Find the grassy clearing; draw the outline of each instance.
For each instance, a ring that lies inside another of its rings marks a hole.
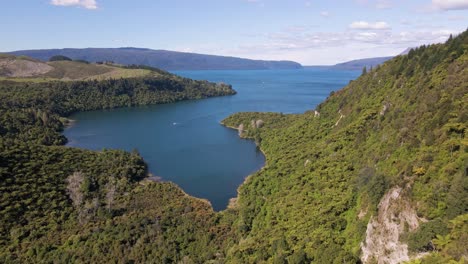
[[[87,80],[102,80],[109,79],[128,78],[143,77],[152,74],[151,70],[141,69],[131,69],[115,68],[111,71],[103,74],[91,76],[84,79]],[[153,75],[156,74],[158,73],[153,73]]]
[[[116,68],[105,65],[87,64],[78,62],[68,61],[56,61],[52,62],[48,62],[47,64],[55,68],[43,76],[59,79],[70,79],[75,80],[84,79],[89,77],[106,73],[113,71]]]
[[[56,81],[68,81],[91,80],[101,80],[112,79],[129,78],[144,77],[152,74],[155,75],[160,75],[147,69],[128,69],[110,65],[89,64],[75,61],[54,61],[45,63],[43,64],[54,68],[49,72],[31,77],[12,77],[0,76],[0,81],[30,82],[37,83]],[[11,59],[24,60],[21,58],[6,54],[0,54],[0,59]]]

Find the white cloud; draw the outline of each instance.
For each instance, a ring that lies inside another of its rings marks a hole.
[[[441,10],[461,10],[468,9],[468,0],[432,0],[432,4],[434,8]]]
[[[322,11],[321,13],[320,11],[320,15],[323,17],[329,17],[330,15],[330,13],[326,11]]]
[[[355,0],[355,2],[357,2],[359,4],[363,5],[368,4],[368,0]]]
[[[411,25],[412,23],[412,22],[406,19],[402,19],[401,21],[400,19],[400,24],[407,26]]]
[[[393,0],[355,0],[356,3],[360,5],[374,8],[381,9],[388,9],[393,7]]]
[[[367,42],[375,40],[378,36],[378,34],[374,32],[363,32],[356,34],[354,37],[354,39],[358,41],[362,41]]]
[[[381,9],[388,9],[392,7],[392,3],[388,0],[379,0],[378,2],[377,0],[376,8]]]
[[[97,5],[96,0],[53,0],[50,2],[52,5],[61,6],[79,6],[83,7],[87,9],[97,9]]]
[[[456,15],[448,17],[449,20],[452,21],[461,21],[468,20],[468,18],[464,16],[459,15]]]
[[[265,34],[251,43],[237,44],[237,46],[227,50],[220,50],[220,54],[257,59],[287,59],[297,61],[305,65],[320,64],[329,64],[352,59],[396,55],[400,53],[408,47],[416,47],[424,44],[428,44],[444,42],[448,38],[450,34],[455,35],[458,31],[445,28],[428,28],[418,30],[414,29],[407,31],[393,32],[390,30],[377,30],[361,31],[349,30],[334,32],[317,32],[315,28],[301,28],[297,27],[296,30],[283,30],[279,32]],[[196,52],[205,53],[210,52],[210,49],[203,49]]]
[[[364,21],[357,21],[352,23],[348,26],[352,29],[369,30],[383,30],[390,29],[390,26],[385,22],[381,21],[373,23],[368,22]]]

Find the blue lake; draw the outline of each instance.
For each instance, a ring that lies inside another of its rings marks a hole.
[[[263,166],[265,159],[262,153],[257,150],[253,141],[240,139],[236,131],[221,126],[219,122],[234,112],[249,111],[299,113],[313,109],[328,96],[331,91],[337,90],[344,86],[351,80],[359,76],[360,71],[344,71],[317,67],[297,70],[204,71],[179,71],[175,73],[189,78],[229,83],[238,93],[237,95],[151,106],[79,113],[70,118],[77,120],[75,125],[65,130],[64,134],[69,140],[69,146],[98,150],[105,148],[113,148],[129,150],[137,149],[148,163],[150,172],[166,180],[175,182],[187,193],[196,197],[208,199],[216,210],[223,210],[228,203],[229,199],[237,196],[237,188],[247,176]]]

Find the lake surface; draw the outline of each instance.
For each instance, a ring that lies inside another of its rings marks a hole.
[[[65,130],[64,134],[69,140],[69,146],[98,150],[105,148],[124,149],[130,151],[136,148],[148,163],[150,172],[167,180],[177,183],[185,192],[196,197],[208,199],[216,210],[223,210],[228,203],[229,199],[237,196],[237,188],[248,175],[258,170],[264,165],[265,159],[262,153],[257,150],[253,141],[240,139],[236,131],[219,125],[220,121],[233,113],[243,111],[265,111],[289,113],[299,113],[313,109],[328,96],[330,92],[339,89],[358,76],[361,71],[347,71],[322,68],[306,68],[298,70],[207,71],[180,71],[175,73],[189,78],[229,83],[238,93],[237,95],[151,106],[79,113],[70,118],[77,120],[75,125]]]

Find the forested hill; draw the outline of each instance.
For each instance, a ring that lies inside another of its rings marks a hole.
[[[135,66],[123,67],[112,67],[111,72],[115,70],[132,73],[130,79],[118,74],[96,79],[95,70],[101,66],[68,61],[60,61],[51,65],[27,58],[13,58],[9,57],[3,73],[8,76],[0,79],[0,263],[108,263],[112,260],[153,259],[158,263],[175,259],[175,243],[183,248],[181,238],[192,240],[187,234],[187,229],[197,229],[190,234],[205,238],[207,248],[214,248],[206,253],[211,257],[219,246],[210,246],[211,231],[203,225],[204,221],[215,222],[214,212],[208,202],[189,197],[173,184],[153,182],[148,176],[146,164],[136,151],[129,153],[118,150],[105,150],[97,152],[65,147],[66,139],[61,132],[68,121],[66,117],[74,112],[163,103],[235,94],[230,85],[187,79],[156,69]],[[11,77],[19,68],[35,76]],[[155,250],[151,254],[139,246],[154,242]],[[54,72],[66,74],[65,78],[61,75],[41,76],[52,66]],[[69,79],[71,72],[82,76],[76,80]],[[134,71],[143,73],[134,75]]]
[[[0,120],[0,132],[3,144],[9,139],[17,139],[27,135],[26,141],[32,140],[47,145],[59,145],[63,142],[63,138],[60,134],[63,125],[63,118],[75,112],[104,109],[175,102],[181,100],[198,99],[216,96],[231,95],[236,93],[231,86],[223,83],[211,83],[207,81],[198,81],[185,78],[158,69],[145,66],[128,66],[100,65],[64,60],[50,62],[46,63],[28,58],[14,57],[0,57],[0,63],[5,61],[0,69],[0,91],[2,95],[0,99],[0,108],[2,120]]]
[[[232,93],[230,86],[178,79],[169,75],[163,79],[144,77],[139,78],[36,83],[4,81],[0,83],[0,263],[159,263],[361,263],[400,263],[413,258],[413,263],[465,263],[467,258],[468,220],[468,143],[466,137],[468,121],[468,31],[442,44],[420,47],[367,72],[341,90],[333,93],[314,111],[293,115],[274,113],[241,113],[230,116],[222,122],[229,127],[239,127],[240,136],[254,139],[267,157],[266,166],[246,179],[228,209],[215,214],[207,201],[190,197],[172,183],[155,181],[148,177],[146,164],[136,151],[129,153],[115,150],[91,151],[61,146],[65,140],[60,133],[67,114],[76,111],[179,100]]]
[[[467,139],[468,113],[468,31],[450,39],[445,44],[426,46],[411,50],[406,56],[399,56],[368,72],[341,90],[334,93],[314,111],[299,115],[287,115],[268,113],[238,113],[224,120],[224,124],[233,127],[241,126],[240,135],[255,139],[267,157],[266,167],[248,178],[239,189],[237,208],[239,215],[236,225],[239,233],[238,243],[229,250],[228,260],[232,263],[343,263],[401,263],[417,256],[424,257],[411,263],[449,263],[453,260],[465,263],[468,259],[468,143]]]
[[[45,61],[51,57],[57,55],[63,55],[71,58],[75,60],[84,60],[92,62],[105,61],[112,61],[116,63],[128,65],[131,64],[151,66],[166,70],[236,70],[281,69],[297,69],[302,67],[299,63],[291,61],[276,61],[254,60],[232,57],[210,55],[191,53],[162,50],[156,50],[140,48],[98,48],[70,49],[65,49],[24,50],[11,52],[11,54],[18,55],[23,55]]]

